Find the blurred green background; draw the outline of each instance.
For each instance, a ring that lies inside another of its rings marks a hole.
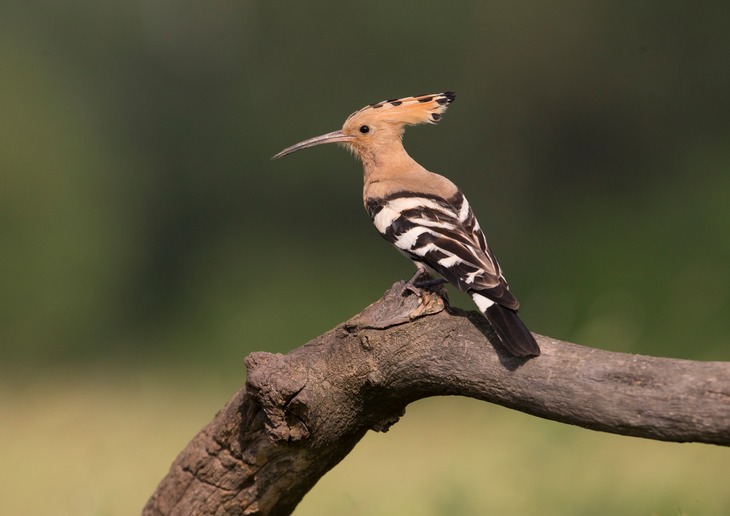
[[[208,1],[66,2],[4,0],[0,5],[0,396],[1,514],[126,514],[138,512],[178,452],[244,380],[243,357],[253,350],[286,352],[355,314],[413,268],[376,234],[361,206],[361,168],[346,152],[327,146],[273,162],[268,157],[296,141],[339,128],[351,111],[386,98],[454,89],[457,99],[439,126],[409,129],[405,146],[427,168],[449,175],[468,196],[522,306],[522,317],[535,332],[603,349],[705,360],[728,360],[730,327],[730,3],[660,2],[316,2]],[[420,402],[388,435],[371,435],[303,501],[300,514],[530,514],[718,514],[730,511],[728,451],[715,447],[664,444],[592,433],[530,418],[481,403],[450,399]]]

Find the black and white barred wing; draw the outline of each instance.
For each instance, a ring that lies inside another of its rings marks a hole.
[[[518,301],[510,292],[496,260],[487,245],[483,234],[466,200],[459,191],[451,200],[429,195],[402,192],[379,200],[372,200],[367,203],[367,208],[373,222],[380,233],[405,255],[415,262],[423,264],[436,271],[458,288],[470,294],[476,305],[489,321],[510,353],[516,356],[536,356],[540,354],[538,344],[517,315]]]
[[[399,250],[415,262],[423,263],[440,274],[459,289],[470,293],[482,312],[494,302],[514,310],[520,305],[510,292],[496,260],[487,245],[483,234],[465,197],[459,191],[452,199],[447,200],[434,196],[402,192],[381,200],[370,201],[367,206],[370,216],[378,231]]]

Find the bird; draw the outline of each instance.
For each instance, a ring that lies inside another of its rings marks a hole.
[[[403,134],[406,126],[437,123],[455,98],[455,92],[446,91],[441,93],[420,95],[387,100],[368,105],[350,115],[339,130],[308,139],[286,148],[271,158],[277,159],[300,150],[328,143],[342,143],[362,163],[364,176],[363,201],[366,210],[377,231],[416,265],[416,273],[405,283],[409,290],[443,281],[468,294],[495,331],[505,349],[514,357],[532,357],[540,355],[540,349],[535,339],[518,315],[519,302],[511,292],[498,263],[465,196],[451,180],[424,168],[407,153],[403,145]],[[431,273],[436,273],[442,277],[434,281]]]

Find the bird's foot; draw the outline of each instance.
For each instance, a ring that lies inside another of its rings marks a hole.
[[[412,277],[408,281],[404,282],[402,291],[400,295],[406,295],[406,292],[409,292],[415,295],[422,301],[423,295],[420,285],[420,281],[428,281],[433,279],[425,268],[421,268],[419,267]]]
[[[401,279],[400,286],[400,295],[405,296],[409,294],[413,294],[417,296],[421,301],[423,296],[423,292],[420,288],[409,282],[403,281]]]
[[[423,290],[429,290],[440,291],[443,289],[433,289],[448,282],[443,278],[433,278],[426,269],[419,268],[413,276],[408,281],[403,283],[403,287],[401,295],[406,295],[406,292],[410,292],[418,297],[420,302],[423,302],[424,298],[424,294]]]

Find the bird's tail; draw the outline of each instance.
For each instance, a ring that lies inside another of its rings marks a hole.
[[[521,320],[517,312],[492,301],[480,294],[476,293],[472,293],[472,298],[483,313],[491,325],[498,335],[505,348],[513,355],[518,357],[539,356],[541,352],[539,347],[536,341],[530,332]]]

